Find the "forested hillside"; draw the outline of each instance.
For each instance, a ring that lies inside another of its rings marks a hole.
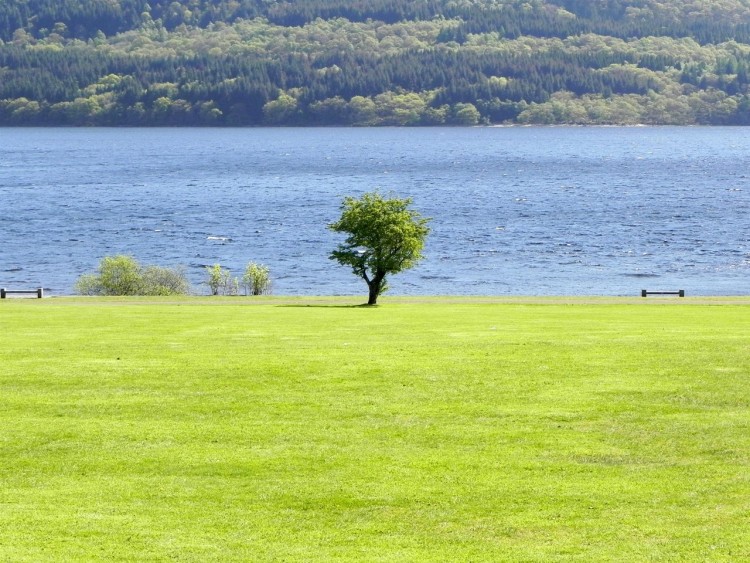
[[[0,3],[0,125],[416,125],[513,123],[626,124],[750,124],[750,0],[181,0],[5,0]]]

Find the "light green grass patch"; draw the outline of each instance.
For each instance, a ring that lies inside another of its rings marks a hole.
[[[750,558],[747,537],[750,520],[750,300],[501,299],[391,298],[378,308],[355,307],[359,299],[72,299],[10,300],[0,303],[0,398],[0,561],[68,560],[487,561],[703,560],[732,561]]]

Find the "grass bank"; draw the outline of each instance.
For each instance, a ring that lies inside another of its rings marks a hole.
[[[750,558],[747,536],[750,520],[750,300],[494,299],[385,299],[379,308],[352,307],[359,299],[64,299],[0,301],[0,429],[0,561],[74,560],[449,561],[740,560]]]

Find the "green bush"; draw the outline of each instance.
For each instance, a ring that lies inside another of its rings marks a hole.
[[[207,278],[206,284],[210,287],[211,295],[237,295],[239,292],[239,279],[231,277],[231,272],[217,263],[212,266],[206,266]]]
[[[179,295],[189,293],[189,284],[183,267],[169,268],[157,266],[148,266],[143,270],[142,277],[143,295]]]
[[[103,295],[137,295],[141,294],[142,288],[142,280],[141,267],[137,261],[133,257],[125,255],[105,256],[101,261],[98,269],[99,275],[99,283],[103,291]]]
[[[103,290],[100,283],[99,276],[92,274],[85,274],[80,276],[76,282],[74,288],[76,292],[81,295],[103,295]]]
[[[271,288],[270,269],[265,265],[249,262],[243,276],[242,281],[246,294],[256,295],[271,294]]]
[[[121,296],[128,295],[177,295],[189,293],[189,283],[183,268],[168,268],[157,266],[142,267],[134,257],[126,255],[104,256],[97,269],[97,274],[83,274],[75,283],[76,292],[83,295]]]

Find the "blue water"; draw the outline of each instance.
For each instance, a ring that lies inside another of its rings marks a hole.
[[[417,268],[391,278],[391,294],[538,295],[637,295],[641,289],[685,289],[688,295],[750,294],[750,129],[744,128],[541,128],[309,129],[0,129],[0,286],[10,288],[46,287],[51,294],[71,294],[76,277],[94,270],[101,256],[124,253],[133,255],[145,264],[185,265],[197,292],[206,293],[204,266],[219,262],[240,277],[248,260],[269,265],[276,294],[363,294],[364,283],[327,257],[340,238],[325,227],[337,218],[342,197],[376,189],[414,198],[414,208],[433,218],[424,261]]]

